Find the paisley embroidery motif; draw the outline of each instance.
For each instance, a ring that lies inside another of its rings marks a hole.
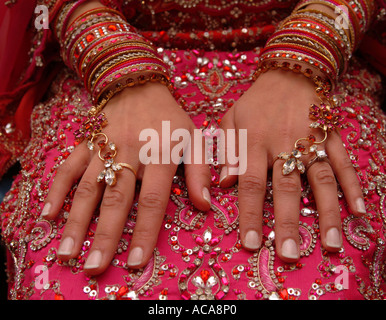
[[[57,234],[57,228],[55,223],[45,220],[39,220],[34,226],[30,233],[31,239],[30,248],[34,251],[39,250],[43,247],[47,246],[51,241]]]
[[[252,289],[257,290],[256,297],[265,299],[269,298],[272,293],[282,288],[282,286],[279,282],[274,272],[273,263],[274,265],[274,249],[269,239],[261,248],[258,252],[253,254],[253,256],[248,259],[251,267],[251,272],[247,272],[247,277],[249,278],[248,287]]]
[[[363,219],[352,216],[348,216],[350,217],[345,218],[343,224],[343,230],[349,243],[355,247],[361,250],[366,250],[370,247],[370,242],[367,234],[371,233],[372,229],[370,225]]]
[[[207,79],[203,81],[199,81],[198,80],[197,85],[199,89],[202,94],[208,96],[213,99],[214,98],[219,98],[227,93],[229,89],[230,89],[232,85],[231,82],[225,82],[223,78],[223,75],[218,71],[220,70],[212,69],[214,70],[210,70],[207,76]],[[212,62],[211,65],[213,65]]]
[[[312,252],[314,250],[317,238],[317,236],[314,230],[304,222],[299,222],[299,227],[300,247],[300,255],[303,256],[309,256]]]
[[[158,274],[161,264],[165,261],[165,257],[159,255],[157,248],[154,252],[152,257],[147,265],[142,270],[130,273],[126,280],[128,287],[131,291],[135,291],[138,295],[142,295],[149,294],[148,290],[152,291],[154,286],[157,286],[160,282]]]
[[[238,206],[238,199],[237,194],[234,190],[230,189],[228,193],[223,190],[218,189],[214,189],[214,194],[216,194],[216,198],[212,199],[212,209],[215,213],[214,218],[215,220],[214,225],[218,228],[224,230],[225,234],[229,234],[232,230],[236,230],[238,223],[238,216],[239,211]]]

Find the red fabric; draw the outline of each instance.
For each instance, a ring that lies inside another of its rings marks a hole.
[[[20,68],[25,66],[26,59],[26,53],[29,44],[28,37],[30,33],[28,29],[29,25],[35,6],[35,1],[24,1],[23,3],[19,1],[11,7],[8,7],[4,5],[0,6],[0,19],[1,23],[0,30],[0,69],[2,75],[0,79],[0,94],[14,89],[21,72]],[[21,55],[25,57],[24,59],[20,59]]]
[[[55,70],[50,63],[57,58],[49,46],[51,30],[41,29],[42,36],[39,44],[35,43],[34,37],[37,32],[33,20],[36,1],[19,1],[10,6],[0,5],[0,69],[1,73],[0,82],[0,129],[9,123],[15,128],[14,132],[8,135],[3,133],[3,137],[0,141],[0,178],[13,163],[23,150],[23,146],[30,139],[30,125],[29,121],[33,106],[41,99],[52,81]],[[42,58],[44,62],[44,67],[37,66],[34,61],[37,57]],[[31,58],[29,55],[32,46],[36,47]],[[50,18],[54,17],[55,10],[51,10]]]
[[[381,73],[386,77],[386,46],[381,44],[378,40],[370,36],[366,36],[362,41],[360,49],[360,52],[366,56],[366,60],[371,64]],[[383,36],[386,38],[386,29]]]

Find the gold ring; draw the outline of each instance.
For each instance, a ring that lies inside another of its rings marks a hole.
[[[136,171],[133,166],[130,165],[126,163],[118,163],[117,166],[122,166],[120,167],[125,168],[129,169],[134,175],[136,179],[137,174]]]
[[[306,166],[306,171],[308,171],[311,166],[315,163],[317,162],[324,161],[329,162],[328,160],[328,156],[325,150],[316,150],[316,156],[310,160],[310,161]]]

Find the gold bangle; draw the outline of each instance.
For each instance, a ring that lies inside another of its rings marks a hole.
[[[330,25],[330,27],[336,29],[335,26],[335,19],[333,18],[329,15],[321,11],[320,11],[313,9],[303,9],[296,12],[295,16],[297,17],[303,18],[301,17],[312,19],[319,22],[323,24],[326,23]],[[344,45],[344,50],[347,57],[350,58],[352,53],[352,50],[350,40],[349,41],[350,35],[348,29],[344,28],[339,29],[341,30],[337,30],[337,33],[342,41]]]
[[[320,15],[326,18],[326,22],[329,22],[331,26],[335,27],[335,18],[327,13],[316,9],[312,9],[306,8],[305,9],[301,9],[296,11],[296,14],[306,15],[311,14],[316,14],[311,16],[314,17],[312,18],[321,20],[322,22],[325,20],[314,15]],[[351,37],[349,29],[343,28],[341,28],[341,29],[345,36],[343,39],[348,47],[351,49],[350,37]]]
[[[108,62],[100,65],[100,68],[93,70],[93,72],[88,78],[87,88],[90,90],[95,87],[95,86],[108,72],[126,61],[134,60],[144,58],[154,58],[154,54],[145,55],[142,53],[140,54],[133,53],[127,54],[120,55]],[[153,65],[152,63],[148,64],[149,63],[142,63],[130,65],[131,70],[132,69],[139,66]],[[122,71],[126,68],[118,68],[114,74],[121,73],[121,76],[123,76]],[[144,73],[147,70],[143,70]],[[123,57],[124,61],[121,60]]]
[[[315,43],[305,36],[301,35],[282,34],[275,37],[271,39],[267,45],[268,46],[271,44],[275,44],[288,43],[295,44],[299,46],[304,46],[311,49],[313,48],[315,51],[323,53],[326,55],[329,55],[330,59],[331,59],[335,60],[334,56],[328,50],[318,43]],[[300,41],[296,38],[307,40],[310,43],[305,44]],[[337,67],[336,63],[334,67]],[[279,41],[282,39],[284,41]],[[340,59],[339,56],[338,59]],[[288,39],[283,39],[286,38]]]
[[[86,71],[84,81],[87,82],[87,88],[92,88],[106,72],[125,61],[129,61],[133,59],[145,58],[149,58],[155,56],[152,54],[145,55],[144,53],[132,50],[134,51],[130,52],[132,51],[121,52],[117,54],[110,56],[106,57],[106,59],[101,61],[97,65],[93,67],[89,75]]]
[[[82,59],[80,63],[79,62],[80,69],[82,72],[102,53],[104,53],[108,50],[113,49],[111,48],[117,49],[129,43],[142,43],[137,39],[131,39],[119,38],[119,44],[110,43],[111,39],[102,42],[102,43],[86,53],[86,54]],[[116,38],[112,38],[115,39],[116,41]]]
[[[143,71],[134,73],[130,71],[130,76],[123,76],[121,80],[116,82],[112,82],[108,84],[107,89],[101,91],[97,91],[94,95],[95,97],[95,101],[105,101],[104,105],[116,94],[126,88],[133,87],[137,85],[141,85],[150,82],[158,82],[162,84],[167,86],[170,91],[173,92],[173,88],[171,84],[167,75],[163,73],[151,71],[150,69],[145,72]],[[105,93],[108,89],[108,94]],[[120,82],[124,80],[124,83]],[[111,86],[114,89],[110,89]]]
[[[327,6],[335,12],[336,7],[334,4],[327,2],[329,1],[317,0],[309,0],[305,3],[301,3],[295,7],[294,11],[300,10],[301,9],[305,6],[308,6],[312,4],[319,4]],[[354,48],[357,40],[356,33],[354,27],[350,22],[348,25],[349,27],[351,43],[351,47]],[[338,0],[336,1],[341,1],[342,5],[346,5],[346,3],[342,0]],[[355,20],[354,23],[356,22]]]
[[[140,42],[134,42],[134,43],[138,43],[138,46],[134,46],[133,48],[127,48],[126,50],[113,54],[108,55],[107,54],[112,51],[113,52],[118,49],[126,47],[129,44],[133,44],[133,43],[133,42],[126,42],[121,44],[112,46],[111,48],[107,48],[99,53],[99,54],[94,56],[93,58],[88,61],[87,66],[89,68],[94,64],[97,59],[102,59],[98,62],[97,66],[95,66],[90,74],[91,75],[95,73],[97,68],[120,55],[131,54],[137,54],[137,55],[142,53],[145,55],[143,56],[148,56],[150,51],[154,49],[153,48],[149,46],[147,47],[143,46]],[[140,49],[143,48],[148,48],[149,51],[145,50]],[[99,58],[103,55],[107,55],[103,58]],[[88,73],[86,70],[85,75],[89,74]],[[90,76],[86,78],[92,78],[92,76]],[[150,53],[154,55],[153,51]],[[140,43],[141,45],[140,47],[139,45]]]
[[[290,31],[291,30],[301,30],[299,31],[305,30],[316,37],[320,37],[325,40],[329,44],[336,55],[335,59],[334,54],[322,46],[324,52],[327,52],[330,57],[332,61],[335,61],[341,66],[340,70],[338,71],[337,64],[334,65],[339,74],[342,74],[343,70],[345,70],[346,59],[345,59],[343,54],[340,48],[338,43],[337,43],[329,36],[322,31],[317,29],[310,29],[306,27],[301,26],[293,27],[287,27],[285,30],[284,27],[292,24],[303,25],[304,21],[291,20],[285,24],[282,31],[286,30]],[[298,37],[309,39],[306,35],[295,35]],[[319,52],[320,48],[315,51]],[[313,41],[310,42],[314,45]],[[338,61],[336,61],[337,57]],[[313,23],[308,23],[311,24]]]
[[[276,51],[276,57],[272,58],[275,59],[282,59],[289,58],[292,56],[297,56],[298,58],[299,63],[303,61],[308,64],[307,59],[313,61],[313,59],[309,57],[306,53],[300,53],[290,49],[285,50],[281,49],[275,49],[277,48],[271,46],[272,50]],[[321,56],[323,57],[330,63],[332,70],[326,71],[329,75],[331,72],[329,71],[334,71],[334,63],[333,63],[326,57],[318,52],[317,56]],[[315,62],[317,62],[321,65],[327,70],[330,68],[322,62],[318,61]],[[305,48],[315,53],[315,50],[313,50],[307,47],[299,45],[296,45],[301,48]],[[319,71],[323,73],[321,68],[316,67],[314,64],[314,68]],[[272,55],[272,51],[266,54],[268,54]],[[263,52],[262,58],[264,58],[265,54]],[[302,60],[300,60],[299,57],[302,57]],[[309,64],[311,65],[311,61]],[[336,81],[336,79],[333,80]]]

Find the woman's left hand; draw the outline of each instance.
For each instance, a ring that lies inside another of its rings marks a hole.
[[[313,83],[302,75],[280,70],[263,73],[224,117],[221,124],[223,130],[232,129],[247,129],[247,142],[246,173],[239,175],[227,175],[227,169],[236,166],[226,163],[222,169],[220,177],[220,185],[227,188],[238,180],[239,205],[240,213],[240,235],[243,246],[254,251],[262,245],[262,230],[263,208],[266,191],[267,173],[272,168],[272,179],[275,225],[275,246],[279,257],[286,262],[294,262],[300,258],[299,241],[299,220],[301,192],[301,176],[297,169],[287,175],[283,175],[282,171],[284,160],[273,161],[280,152],[290,153],[294,148],[294,144],[297,139],[313,134],[319,142],[324,136],[321,129],[310,129],[309,107],[312,103],[319,104]],[[337,190],[336,176],[340,184],[353,214],[359,216],[366,212],[359,182],[338,132],[334,131],[328,134],[327,140],[318,146],[318,150],[326,150],[329,161],[316,161],[309,168],[306,173],[313,192],[318,212],[322,245],[329,251],[338,251],[342,245],[341,221]],[[311,161],[312,155],[300,157],[305,166]],[[239,150],[239,155],[245,154],[244,150]]]

